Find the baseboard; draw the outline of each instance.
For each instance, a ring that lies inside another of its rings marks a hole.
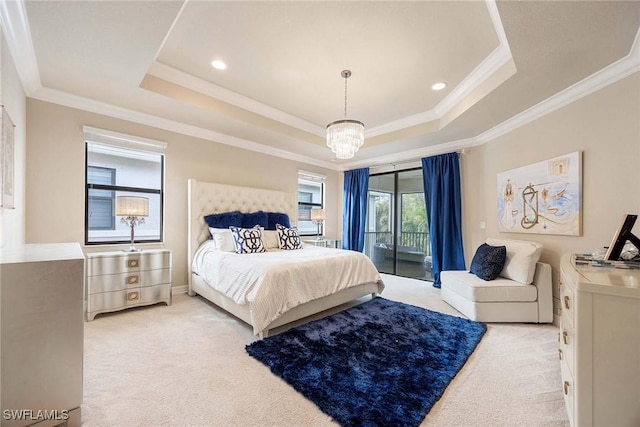
[[[186,294],[188,290],[188,286],[187,285],[184,285],[180,286],[173,286],[171,289],[171,291],[172,295],[185,294]]]

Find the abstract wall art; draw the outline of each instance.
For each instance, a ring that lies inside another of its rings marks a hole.
[[[497,179],[497,207],[499,231],[508,232],[581,236],[582,163],[581,152],[577,151],[569,154],[499,173]]]

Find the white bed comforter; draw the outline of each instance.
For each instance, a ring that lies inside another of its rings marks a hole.
[[[367,256],[359,252],[318,247],[306,244],[301,250],[271,250],[265,253],[249,254],[238,254],[230,252],[222,252],[215,249],[211,241],[203,243],[194,255],[192,270],[204,279],[208,284],[240,305],[250,304],[253,326],[256,333],[262,331],[268,324],[293,307],[337,292],[347,288],[366,283],[378,283],[379,293],[384,289],[384,285],[376,268]]]

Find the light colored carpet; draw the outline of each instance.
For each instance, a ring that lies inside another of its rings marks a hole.
[[[200,298],[180,294],[174,298],[172,306],[158,305],[98,316],[94,321],[85,323],[84,398],[82,409],[83,426],[330,426],[335,424],[313,404],[245,352],[245,345],[255,340],[250,327]],[[564,408],[557,350],[557,328],[551,325],[505,324],[489,324],[488,330],[475,352],[425,419],[422,426],[569,426]],[[383,275],[386,285],[383,297],[454,315],[461,315],[440,299],[440,291],[426,282]]]

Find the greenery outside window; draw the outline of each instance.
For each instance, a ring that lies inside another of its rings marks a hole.
[[[135,242],[159,242],[163,241],[164,159],[164,143],[96,129],[85,127],[86,166],[85,193],[85,245],[130,243],[130,227],[120,221],[119,217],[115,216],[117,196],[136,196],[149,198],[149,216],[145,218],[145,223],[135,227]]]

